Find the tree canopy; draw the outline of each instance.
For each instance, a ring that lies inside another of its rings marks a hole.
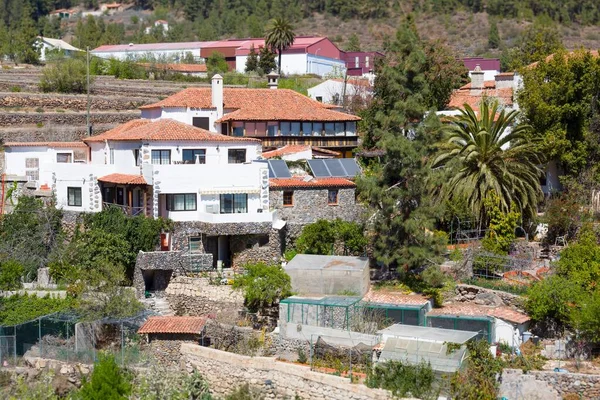
[[[278,55],[278,72],[281,76],[281,71],[282,67],[281,63],[283,51],[290,47],[294,43],[295,35],[292,25],[286,18],[273,18],[270,22],[265,33],[265,45],[274,51],[277,51]]]

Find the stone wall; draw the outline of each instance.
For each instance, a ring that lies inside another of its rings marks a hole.
[[[213,315],[218,319],[226,319],[237,318],[238,313],[243,307],[244,299],[241,292],[233,290],[231,286],[227,285],[211,285],[209,279],[205,278],[196,278],[181,276],[177,276],[172,279],[167,288],[166,293],[168,302],[177,315],[201,316],[208,315]]]
[[[243,235],[231,237],[230,248],[233,254],[232,266],[235,270],[247,263],[256,262],[263,262],[267,264],[276,264],[280,262],[282,253],[281,238],[281,231],[272,228],[269,233],[264,235]]]
[[[355,189],[339,189],[338,205],[328,205],[328,189],[297,189],[293,190],[293,206],[283,206],[283,190],[270,189],[269,196],[270,207],[276,209],[279,217],[291,224],[297,224],[304,225],[315,222],[320,219],[333,220],[337,218],[347,221],[354,221],[359,222],[364,212],[363,207],[355,201]]]
[[[524,298],[520,296],[506,292],[484,288],[472,285],[458,284],[455,289],[456,296],[453,301],[462,302],[470,302],[481,305],[494,306],[507,306],[523,312],[524,302]]]
[[[142,296],[145,290],[145,285],[143,271],[147,270],[162,271],[172,271],[170,277],[172,279],[180,275],[184,275],[186,271],[186,267],[190,264],[190,257],[194,256],[195,262],[204,265],[212,265],[212,254],[192,254],[176,251],[168,251],[144,252],[140,251],[137,256],[133,282],[137,295]],[[170,282],[156,282],[157,287],[166,287]],[[169,274],[159,274],[156,279],[162,279]]]
[[[188,241],[189,237],[198,237],[226,235],[232,236],[237,235],[248,235],[269,234],[272,228],[271,222],[259,223],[222,223],[216,224],[201,222],[175,222],[172,237],[172,250],[186,250],[188,247]]]
[[[515,399],[519,398],[531,400],[559,400],[570,394],[579,396],[583,399],[600,399],[600,375],[594,375],[570,373],[559,373],[547,371],[530,371],[525,374],[522,370],[508,369],[504,369],[502,376],[502,381],[500,389],[500,395],[510,399]]]
[[[149,334],[148,339],[150,343],[150,349],[154,359],[161,364],[168,366],[179,366],[181,358],[181,347],[182,343],[187,343],[198,344],[200,341],[200,335],[186,334],[179,334],[175,335],[171,334]]]
[[[181,348],[183,360],[189,373],[198,370],[208,381],[212,392],[216,395],[222,396],[228,393],[245,382],[249,382],[253,386],[264,390],[266,384],[272,392],[269,397],[280,399],[293,399],[297,396],[302,399],[327,400],[342,400],[393,399],[389,392],[379,389],[370,389],[361,384],[353,384],[346,378],[311,371],[310,367],[278,361],[270,357],[248,357],[190,344],[182,344]]]
[[[0,108],[45,108],[84,111],[87,109],[87,95],[47,94],[19,93],[2,93],[0,96]],[[124,110],[135,110],[140,106],[157,102],[159,98],[145,97],[105,96],[95,96],[90,98],[91,109],[95,111]]]
[[[18,127],[22,125],[34,125],[38,124],[49,125],[86,125],[86,114],[82,112],[80,113],[70,113],[48,112],[41,113],[33,112],[11,112],[9,113],[0,113],[0,126],[4,128],[13,127]],[[140,118],[139,112],[134,111],[132,112],[93,112],[91,115],[91,121],[92,125],[96,124],[119,123],[123,123],[135,119]],[[36,130],[32,128],[33,134]]]

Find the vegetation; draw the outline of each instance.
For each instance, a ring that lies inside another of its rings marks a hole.
[[[467,103],[459,116],[452,119],[452,123],[448,128],[448,148],[439,155],[434,163],[434,167],[445,166],[452,169],[453,175],[448,183],[447,193],[450,198],[467,198],[469,204],[475,213],[479,213],[479,221],[486,221],[491,214],[484,200],[493,193],[499,197],[499,209],[506,214],[513,208],[525,218],[531,218],[535,215],[538,202],[541,196],[539,180],[541,173],[539,166],[542,162],[541,154],[528,134],[531,127],[522,123],[517,123],[512,129],[508,129],[519,118],[519,112],[500,110],[497,102],[493,102],[491,106],[482,100],[478,115]],[[458,160],[458,167],[449,162],[454,160]]]
[[[276,265],[271,266],[263,263],[258,263],[254,264],[248,264],[244,266],[246,273],[235,278],[232,288],[244,291],[245,304],[251,311],[255,312],[270,307],[282,299],[291,296],[291,283],[290,278],[280,266]]]
[[[422,399],[427,398],[437,398],[434,392],[434,382],[435,378],[434,373],[430,365],[424,362],[415,365],[398,361],[387,361],[383,363],[379,363],[367,372],[366,386],[373,388],[382,388],[390,391],[395,397],[413,397]]]
[[[469,352],[469,357],[466,361],[466,368],[455,373],[451,378],[450,391],[452,398],[471,400],[492,400],[497,399],[498,383],[495,376],[501,372],[502,368],[502,361],[494,357],[491,353],[487,341],[482,340],[467,343],[467,347]]]
[[[290,47],[293,44],[295,37],[292,26],[288,20],[284,18],[279,17],[272,19],[265,33],[265,45],[274,51],[277,51],[278,55],[278,72],[280,76],[282,65],[281,63],[283,51]],[[269,70],[264,72],[270,72]]]
[[[67,310],[73,307],[75,303],[73,299],[69,297],[62,299],[54,296],[48,295],[44,297],[38,297],[34,295],[17,295],[19,294],[8,297],[4,297],[0,298],[0,325],[10,326],[19,324],[30,321],[42,316],[50,314],[55,312]]]
[[[520,214],[515,211],[510,211],[505,213],[500,210],[499,199],[495,192],[491,192],[489,196],[484,201],[489,220],[488,229],[485,237],[482,242],[482,247],[486,250],[490,252],[503,255],[507,254],[516,237],[516,232],[517,224],[520,218]]]
[[[13,260],[7,260],[7,261],[0,263],[0,290],[5,291],[14,290],[18,289],[22,287],[21,279],[24,273],[24,266],[17,261]]]
[[[127,400],[132,390],[131,382],[132,378],[131,374],[121,369],[115,361],[113,355],[101,355],[99,360],[95,365],[89,380],[84,381],[80,391],[81,398],[85,400]]]
[[[295,244],[296,251],[300,253],[330,255],[328,254],[347,255],[360,255],[364,254],[367,243],[367,239],[365,238],[363,228],[360,224],[337,219],[333,221],[325,220],[319,220],[314,223],[306,225],[303,229]]]
[[[39,85],[41,91],[46,92],[73,93],[83,93],[87,91],[87,74],[85,61],[78,59],[63,59],[48,65],[44,68],[42,77]],[[93,77],[90,77],[90,83],[93,83]]]

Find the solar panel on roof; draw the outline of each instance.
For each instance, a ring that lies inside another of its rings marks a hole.
[[[321,177],[330,177],[331,175],[324,162],[323,161],[325,160],[312,159],[314,160],[309,160],[307,161],[309,165],[314,176],[318,178]]]
[[[355,159],[347,158],[343,158],[345,159],[339,159],[339,160],[346,171],[348,177],[354,177],[359,174],[361,170],[357,163]]]
[[[270,173],[272,171],[275,178],[291,178],[291,174],[289,170],[285,161],[283,160],[269,160]]]
[[[323,160],[330,173],[330,176],[335,177],[344,177],[348,176],[346,172],[339,159],[325,159],[327,160]]]

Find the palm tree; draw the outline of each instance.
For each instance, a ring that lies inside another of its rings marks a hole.
[[[451,123],[445,127],[448,137],[447,146],[433,163],[434,167],[446,167],[453,173],[446,187],[449,197],[466,198],[475,214],[480,216],[480,223],[485,221],[487,215],[484,200],[493,193],[497,195],[502,212],[508,212],[513,206],[525,217],[533,216],[539,199],[542,194],[539,179],[542,173],[539,166],[543,161],[535,142],[528,134],[531,128],[528,124],[517,122],[520,112],[503,110],[499,112],[497,100],[490,105],[484,99],[481,103],[478,116],[469,105],[465,104],[459,115],[452,118]]]
[[[265,42],[266,46],[278,52],[278,72],[281,76],[281,64],[282,52],[291,46],[294,42],[295,36],[292,25],[284,18],[274,18],[271,22],[266,31]],[[264,71],[268,73],[269,71]]]

